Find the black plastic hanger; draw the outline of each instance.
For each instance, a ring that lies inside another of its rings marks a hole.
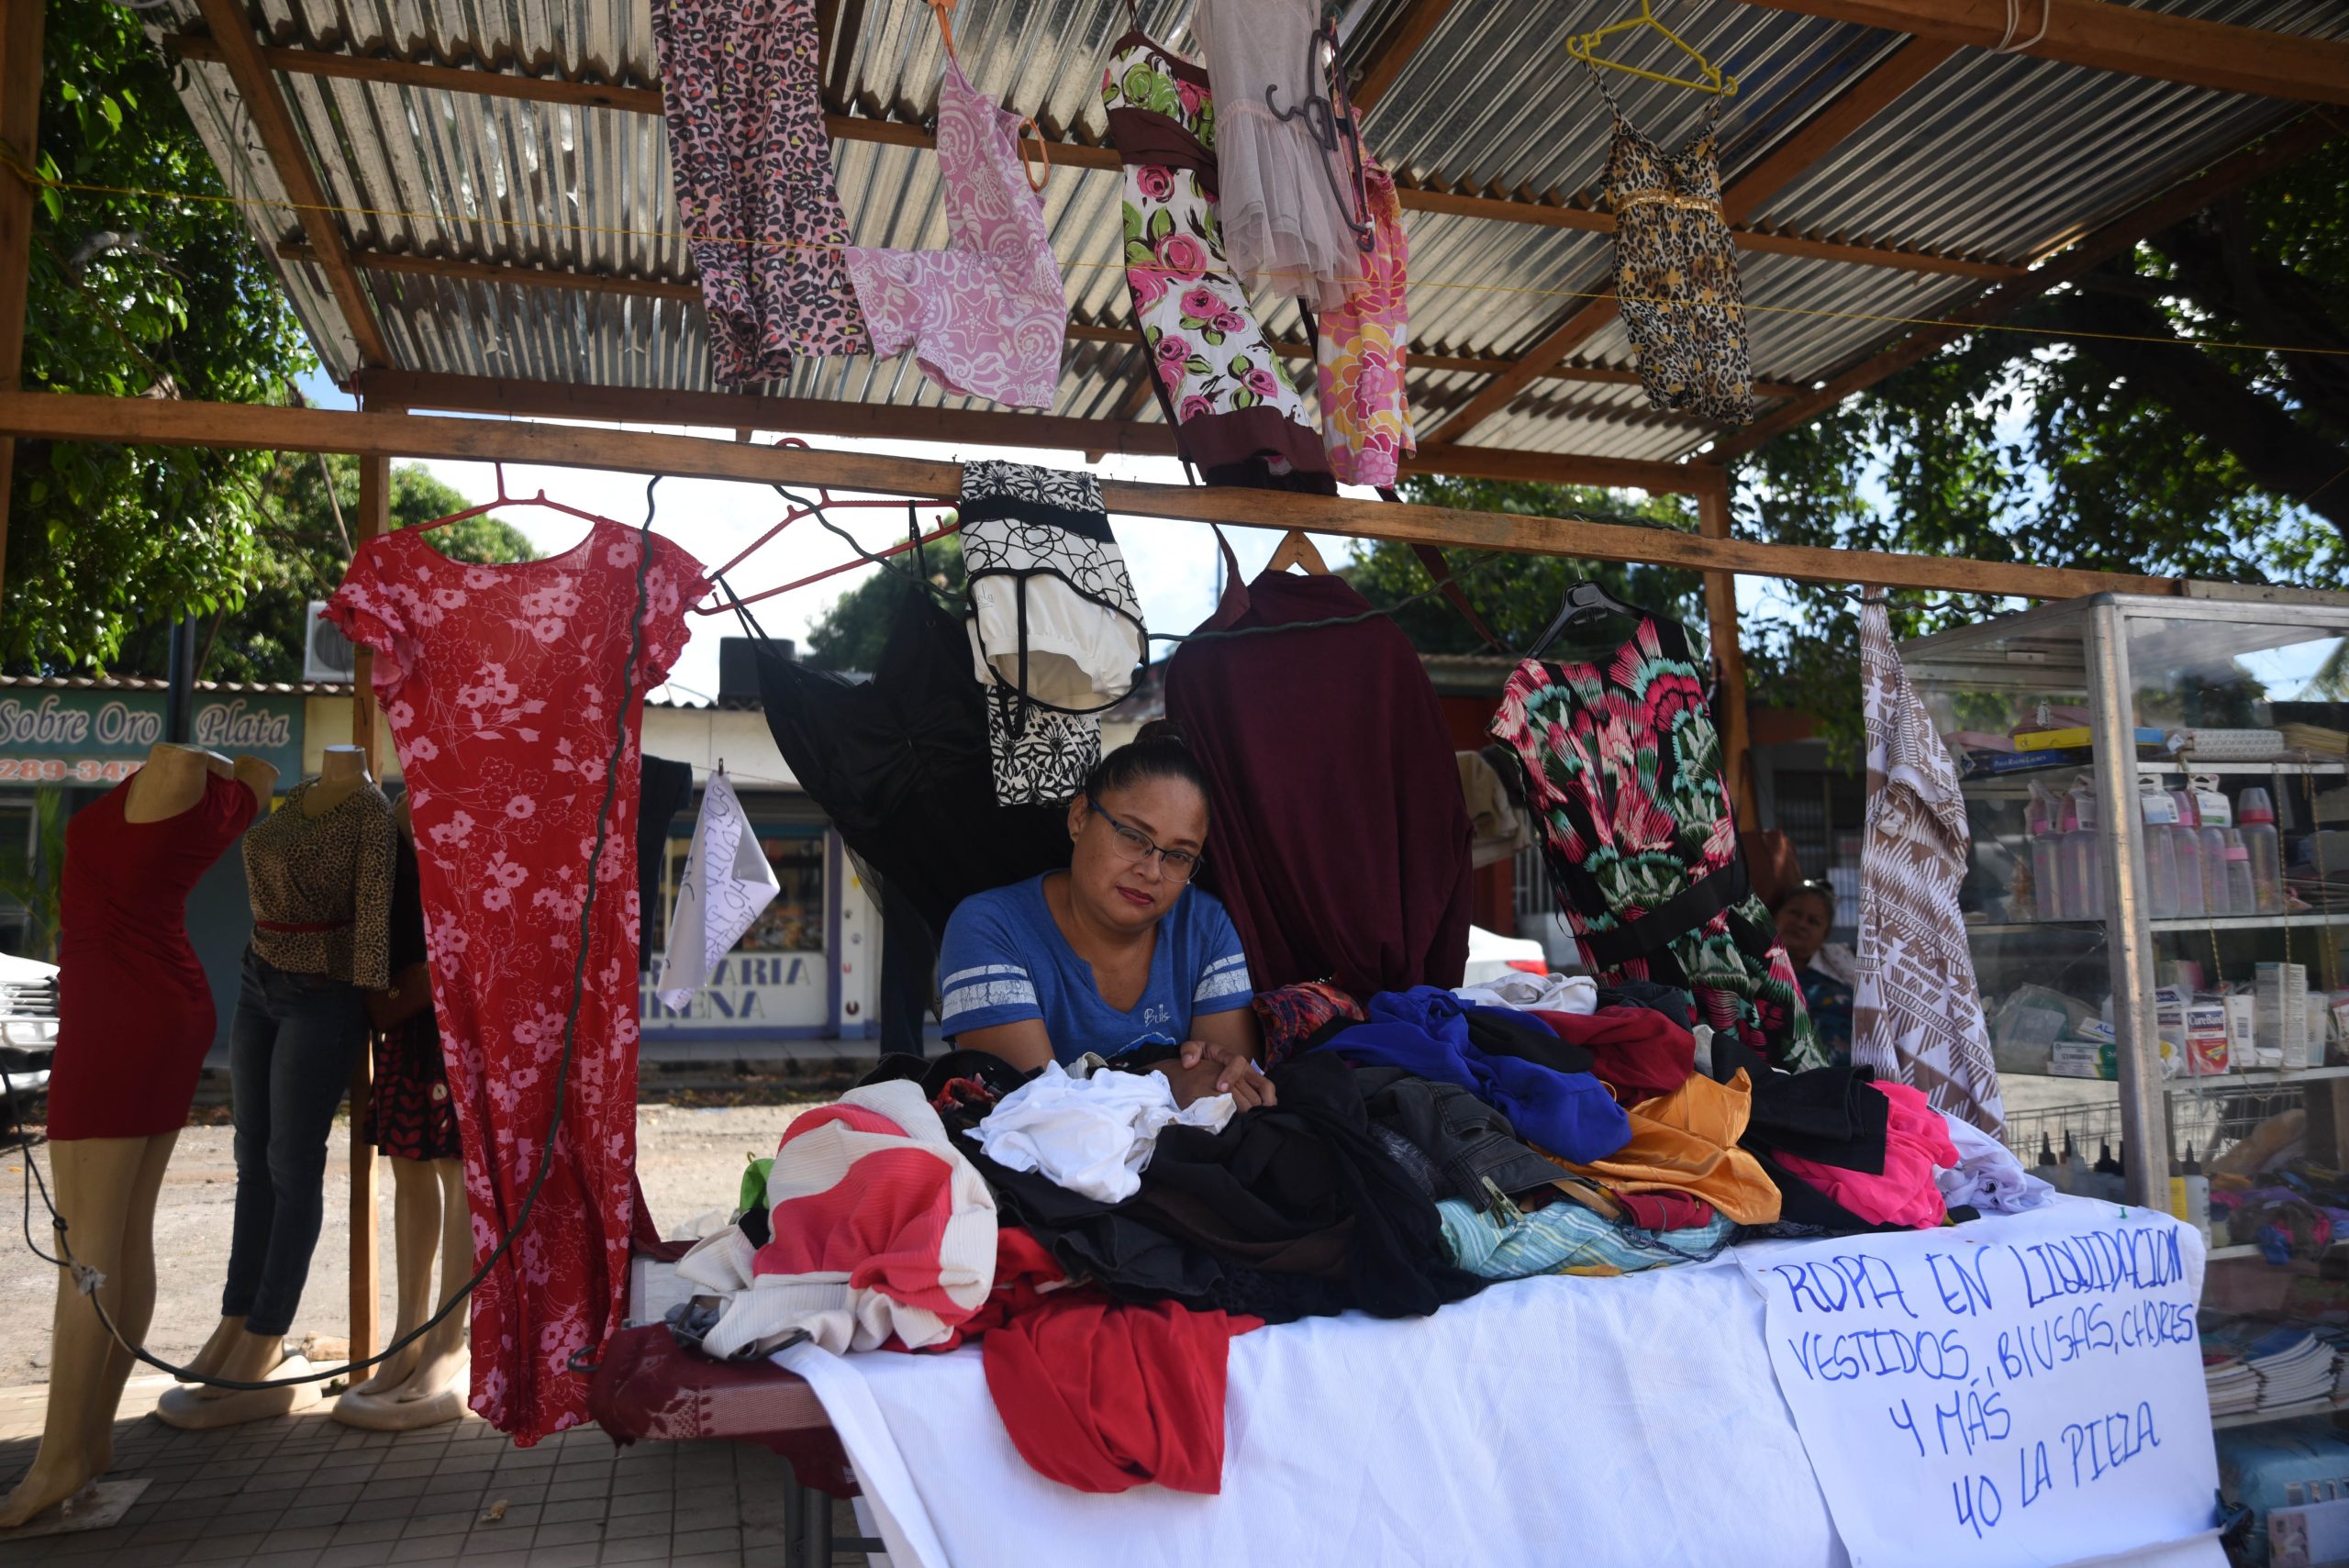
[[[1586,581],[1575,584],[1565,592],[1559,614],[1527,650],[1524,657],[1536,658],[1567,628],[1600,614],[1612,614],[1634,620],[1652,617],[1652,613],[1622,603],[1596,583]]]

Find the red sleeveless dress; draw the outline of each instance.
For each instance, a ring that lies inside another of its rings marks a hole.
[[[202,797],[182,814],[135,824],[125,819],[128,779],[70,820],[60,889],[61,921],[59,1032],[49,1093],[48,1137],[54,1140],[148,1137],[184,1127],[204,1058],[217,1032],[217,1018],[206,977],[184,929],[185,902],[199,879],[251,823],[258,810],[251,790],[234,779],[208,773]]]

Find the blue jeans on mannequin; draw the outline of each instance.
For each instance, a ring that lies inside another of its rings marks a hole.
[[[285,973],[248,950],[231,1031],[230,1069],[238,1182],[223,1316],[244,1318],[249,1333],[280,1337],[292,1327],[323,1219],[323,1182],[332,1122],[367,1036],[367,1019],[359,988],[327,976]]]

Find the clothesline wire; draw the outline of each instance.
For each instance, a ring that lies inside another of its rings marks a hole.
[[[175,1365],[130,1342],[106,1310],[99,1296],[105,1274],[73,1257],[67,1221],[56,1207],[28,1145],[26,1154],[25,1239],[36,1256],[68,1273],[77,1292],[86,1296],[105,1330],[128,1355],[181,1381],[234,1392],[250,1392],[331,1380],[383,1363],[437,1328],[497,1268],[529,1221],[555,1162],[557,1140],[563,1123],[567,1085],[575,1053],[577,1026],[583,1001],[601,856],[606,849],[617,791],[629,740],[629,712],[641,654],[652,550],[653,494],[663,476],[655,476],[647,485],[647,514],[638,530],[637,595],[613,746],[605,769],[605,787],[586,871],[569,1007],[565,1018],[562,1051],[552,1085],[552,1113],[543,1137],[537,1171],[508,1228],[469,1280],[452,1293],[429,1318],[372,1357],[293,1377],[241,1382]],[[30,1199],[35,1183],[50,1215],[61,1257],[44,1253],[32,1238]],[[594,1347],[585,1347],[569,1359],[573,1373],[588,1371],[580,1361]]]
[[[480,217],[432,210],[373,207],[67,181],[40,174],[1,148],[0,161],[34,186],[61,191],[375,218],[419,220],[443,225],[503,226],[558,233],[736,245],[771,250],[800,250],[835,254],[847,247],[672,230],[563,223],[527,217]],[[2052,339],[2132,342],[2205,350],[2349,358],[2349,349],[2177,338],[1827,308],[1745,303],[1741,306],[1746,313],[1920,328],[2024,334]],[[1609,289],[1586,290],[1413,278],[1407,288],[1497,294],[1695,309],[1693,301],[1622,295]],[[1062,268],[1153,272],[1191,282],[1197,275],[1163,267],[1132,266],[1123,261],[1059,260]]]

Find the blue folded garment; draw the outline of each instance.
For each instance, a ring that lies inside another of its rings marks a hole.
[[[1462,1085],[1508,1117],[1518,1135],[1553,1154],[1583,1165],[1601,1161],[1620,1151],[1631,1138],[1627,1116],[1604,1085],[1589,1073],[1563,1073],[1520,1058],[1484,1051],[1469,1038],[1468,1017],[1480,1009],[1437,987],[1417,987],[1408,991],[1374,995],[1366,1006],[1370,1020],[1338,1032],[1323,1046],[1355,1062],[1395,1066],[1431,1080]]]

